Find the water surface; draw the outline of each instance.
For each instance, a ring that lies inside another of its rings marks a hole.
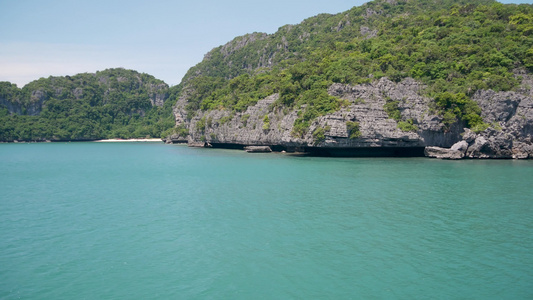
[[[443,161],[420,158],[325,158],[297,157],[279,154],[253,154],[232,150],[197,149],[153,143],[51,143],[45,144],[0,144],[0,299],[9,299],[393,299],[532,299],[533,293],[533,161],[492,160]]]

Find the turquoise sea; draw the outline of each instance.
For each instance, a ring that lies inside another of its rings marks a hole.
[[[491,160],[444,161],[421,158],[332,158],[300,157],[281,154],[251,154],[235,150],[199,149],[159,143],[48,143],[44,144],[0,144],[0,299],[533,299],[533,161]]]

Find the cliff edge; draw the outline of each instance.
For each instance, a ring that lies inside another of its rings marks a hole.
[[[439,149],[440,152],[426,152],[426,156],[444,158],[533,158],[533,101],[532,92],[525,79],[519,92],[496,92],[489,90],[479,90],[472,98],[480,106],[483,120],[491,126],[477,133],[465,127],[463,122],[456,122],[448,129],[443,123],[443,117],[435,113],[432,106],[434,100],[422,95],[424,85],[409,77],[396,84],[387,78],[382,78],[372,83],[356,85],[334,84],[329,87],[328,94],[347,101],[346,105],[337,111],[317,118],[311,124],[306,134],[302,136],[293,135],[295,121],[305,107],[293,110],[274,106],[280,95],[274,94],[260,100],[239,114],[226,110],[198,111],[194,117],[187,121],[186,96],[173,108],[177,124],[187,127],[189,135],[185,137],[190,145],[199,146],[205,145],[227,147],[264,146],[291,151],[306,151],[320,154],[377,156],[382,155],[405,156],[421,154],[424,148]],[[385,108],[387,101],[397,101],[401,120],[391,119]],[[398,125],[402,122],[411,126],[406,129]],[[454,156],[449,153],[453,151],[462,153]],[[450,149],[454,144],[457,149]]]

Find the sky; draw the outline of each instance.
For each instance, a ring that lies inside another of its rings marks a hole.
[[[235,37],[249,33],[258,32],[275,33],[279,27],[288,24],[297,24],[307,18],[322,13],[339,13],[368,2],[364,0],[233,0],[229,1],[221,0],[82,0],[0,0],[0,81],[9,81],[21,87],[29,82],[43,77],[72,75],[118,67],[135,70],[152,75],[172,86],[178,84],[189,68],[200,62],[207,51],[231,41]],[[533,0],[508,0],[501,3],[531,3]]]

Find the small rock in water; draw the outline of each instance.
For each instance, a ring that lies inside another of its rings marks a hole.
[[[243,149],[247,152],[250,153],[263,153],[272,152],[271,148],[268,146],[247,146]]]
[[[424,151],[425,155],[428,157],[432,158],[449,159],[462,159],[464,156],[464,151],[461,151],[452,149],[437,147],[426,147]]]

